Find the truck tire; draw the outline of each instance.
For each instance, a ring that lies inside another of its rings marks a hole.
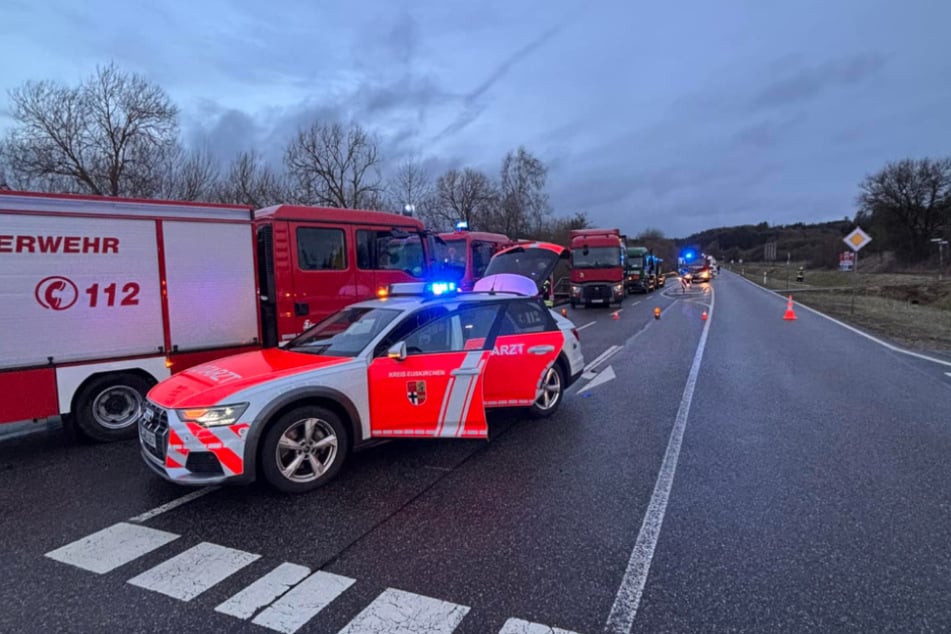
[[[550,416],[556,412],[563,399],[566,384],[564,373],[560,364],[556,362],[549,369],[545,374],[542,381],[542,394],[530,408],[531,415],[536,418],[545,418]]]
[[[90,439],[101,442],[109,442],[134,438],[137,434],[137,422],[145,396],[154,383],[140,375],[132,373],[113,373],[95,377],[86,384],[77,396],[71,418],[80,432]]]
[[[260,466],[265,478],[271,486],[285,493],[305,493],[320,487],[331,481],[341,469],[347,457],[349,449],[349,436],[339,416],[331,410],[316,405],[308,405],[293,409],[278,418],[266,431],[260,455]]]

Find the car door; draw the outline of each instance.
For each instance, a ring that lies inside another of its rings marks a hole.
[[[537,400],[545,374],[555,362],[564,344],[564,337],[547,307],[535,297],[508,301],[487,366],[485,376],[484,399],[485,407],[530,406]]]
[[[488,438],[483,399],[484,374],[498,325],[501,304],[496,301],[461,302],[453,307],[441,306],[431,307],[410,316],[392,331],[377,348],[368,369],[371,437],[431,437]],[[405,357],[391,357],[386,353],[395,344],[405,346]]]

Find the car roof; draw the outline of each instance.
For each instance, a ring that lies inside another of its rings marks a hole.
[[[399,295],[362,301],[351,305],[352,307],[387,308],[408,311],[419,307],[439,305],[454,305],[460,303],[467,303],[499,301],[511,301],[521,299],[533,299],[524,295],[508,292],[466,292],[442,296]]]

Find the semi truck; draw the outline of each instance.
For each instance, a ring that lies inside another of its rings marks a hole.
[[[434,266],[434,239],[415,218],[380,212],[283,205],[258,210],[241,206],[2,191],[0,195],[0,375],[0,423],[42,420],[59,415],[89,438],[104,441],[133,437],[143,398],[152,385],[171,374],[229,354],[280,344],[348,304],[383,293],[392,283],[422,281]]]
[[[571,256],[570,289],[569,304],[574,307],[580,304],[586,306],[620,304],[624,298],[625,252],[625,245],[619,229],[586,229],[572,230],[569,235]]]

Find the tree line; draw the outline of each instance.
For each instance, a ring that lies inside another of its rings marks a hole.
[[[566,218],[554,217],[546,190],[549,168],[523,146],[506,152],[496,176],[472,167],[452,168],[436,177],[419,158],[405,159],[395,166],[387,165],[380,151],[380,139],[356,122],[314,121],[301,127],[285,146],[280,166],[269,165],[257,150],[242,151],[227,164],[218,164],[205,149],[187,149],[180,139],[179,110],[161,86],[112,65],[97,68],[91,76],[72,86],[49,81],[29,81],[9,92],[10,112],[15,125],[0,142],[0,187],[33,191],[240,204],[260,208],[282,203],[402,212],[409,206],[433,230],[446,230],[463,220],[470,229],[502,233],[511,237],[566,241],[568,230],[589,225],[584,212]]]

